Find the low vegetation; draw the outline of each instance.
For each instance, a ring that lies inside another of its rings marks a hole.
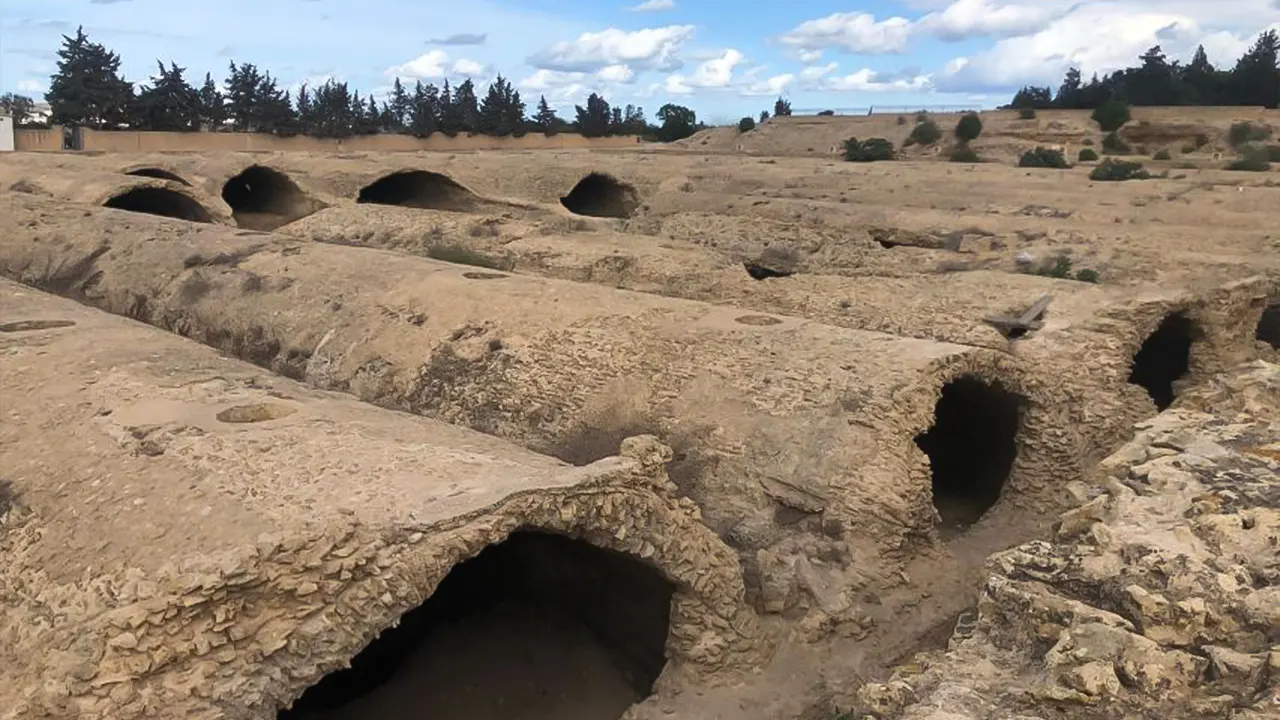
[[[1037,118],[1037,113],[1035,109],[1031,108],[1023,108],[1019,110],[1019,119],[1024,120],[1032,120]]]
[[[895,149],[891,142],[883,138],[870,138],[864,141],[860,141],[856,138],[850,138],[844,142],[844,160],[852,162],[872,162],[893,160],[895,156]]]
[[[1095,162],[1099,160],[1099,156],[1097,152],[1091,148],[1086,147],[1081,149],[1078,154],[1078,162]]]
[[[981,135],[983,128],[983,124],[979,116],[975,113],[968,113],[960,118],[954,130],[954,134],[959,141],[963,143],[968,143],[976,139]]]
[[[1067,254],[1059,254],[1053,258],[1049,259],[1038,265],[1027,269],[1024,273],[1059,279],[1071,279],[1081,282],[1096,284],[1100,279],[1100,275],[1095,269],[1085,268],[1074,271],[1073,262]]]
[[[1256,124],[1246,121],[1233,123],[1228,132],[1228,142],[1234,148],[1239,148],[1249,143],[1261,143],[1271,138],[1272,131],[1269,126],[1262,124]]]
[[[1067,162],[1061,150],[1039,146],[1034,149],[1024,152],[1019,160],[1018,167],[1029,168],[1040,168],[1067,169],[1071,166]]]
[[[1162,149],[1154,153],[1152,157],[1153,160],[1162,161],[1167,161],[1172,159],[1171,152],[1167,149]]]
[[[1112,131],[1103,138],[1102,144],[1103,152],[1110,155],[1129,155],[1132,151],[1131,146],[1119,136],[1118,132]]]
[[[930,119],[925,120],[917,123],[904,143],[904,146],[918,145],[927,146],[937,143],[942,137],[942,132],[936,122]]]
[[[1089,179],[1095,181],[1120,181],[1150,179],[1151,175],[1143,167],[1141,163],[1119,160],[1112,158],[1108,158],[1090,172]]]
[[[1225,169],[1234,171],[1265,172],[1272,168],[1267,150],[1254,146],[1245,146],[1241,152],[1240,157],[1228,164]]]
[[[1120,100],[1109,100],[1096,108],[1090,118],[1098,124],[1102,132],[1112,133],[1122,127],[1130,121],[1131,115],[1129,104]]]
[[[950,154],[949,159],[951,162],[962,163],[978,163],[982,162],[981,157],[971,148],[967,145],[960,145]]]
[[[738,124],[738,131],[744,133],[753,130],[756,126],[756,121],[750,116],[741,118]]]

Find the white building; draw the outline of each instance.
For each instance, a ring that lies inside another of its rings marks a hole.
[[[0,152],[9,152],[14,151],[15,147],[14,134],[14,125],[12,117],[8,115],[0,115]]]

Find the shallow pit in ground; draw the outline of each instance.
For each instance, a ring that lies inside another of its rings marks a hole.
[[[149,214],[196,222],[207,223],[214,222],[211,213],[197,201],[180,192],[162,187],[136,187],[110,197],[102,205],[106,207],[133,212]]]
[[[143,167],[125,171],[124,174],[132,176],[147,177],[176,182],[185,186],[189,186],[192,184],[182,177],[166,169],[155,167]]]
[[[580,215],[599,217],[626,218],[631,216],[640,204],[639,194],[632,185],[620,181],[608,174],[597,172],[592,172],[581,179],[566,196],[560,198],[561,205],[571,212]]]
[[[392,173],[381,177],[360,189],[356,202],[448,211],[463,212],[474,211],[478,205],[478,197],[471,191],[444,174],[421,170],[407,170]]]
[[[1255,339],[1265,342],[1275,349],[1280,349],[1280,303],[1275,303],[1266,307],[1260,319],[1255,332]]]
[[[536,531],[520,531],[453,568],[425,603],[403,615],[398,626],[386,630],[352,659],[352,667],[333,671],[303,693],[291,709],[279,712],[278,720],[384,720],[425,716],[437,720],[617,720],[632,704],[648,696],[666,661],[665,651],[673,586],[655,569],[629,556],[568,537]]]
[[[285,173],[260,165],[253,165],[224,182],[221,194],[223,199],[230,207],[237,225],[248,229],[270,231],[313,213],[322,206],[309,197]]]
[[[1163,411],[1172,405],[1176,397],[1175,383],[1188,373],[1190,366],[1190,355],[1196,332],[1194,323],[1184,312],[1175,312],[1166,316],[1159,325],[1144,341],[1134,356],[1128,382],[1143,387],[1159,410]]]
[[[916,445],[928,456],[931,468],[933,502],[942,520],[942,531],[945,536],[964,530],[979,520],[1000,498],[1017,456],[1017,436],[1026,399],[1006,389],[998,382],[988,382],[974,376],[962,376],[945,384],[936,405],[933,425],[915,438]]]

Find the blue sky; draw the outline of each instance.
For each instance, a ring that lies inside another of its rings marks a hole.
[[[156,58],[186,67],[193,84],[210,71],[221,80],[231,60],[256,63],[290,86],[332,78],[348,81],[363,92],[384,93],[394,77],[436,83],[470,76],[483,85],[499,72],[514,83],[531,106],[541,94],[565,115],[591,91],[601,92],[612,104],[640,104],[651,114],[668,101],[691,106],[704,121],[723,122],[770,107],[780,93],[799,110],[997,105],[1025,83],[1056,84],[1069,64],[1080,66],[1087,75],[1131,64],[1139,53],[1159,42],[1173,58],[1186,58],[1202,42],[1215,63],[1229,65],[1263,28],[1280,26],[1280,0],[878,0],[872,2],[729,0],[290,0],[224,0],[176,5],[170,0],[4,0],[0,13],[0,89],[41,97],[54,70],[60,36],[82,24],[91,38],[122,54],[124,76],[140,84],[154,74]]]

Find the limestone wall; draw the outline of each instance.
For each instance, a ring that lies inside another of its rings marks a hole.
[[[0,531],[0,704],[8,716],[26,718],[270,718],[324,673],[340,667],[379,632],[427,597],[452,566],[520,528],[548,529],[631,554],[660,569],[675,585],[666,674],[712,674],[757,663],[761,636],[744,602],[740,571],[733,553],[701,524],[690,501],[676,500],[660,466],[671,451],[644,437],[627,441],[623,456],[575,469],[491,437],[313,390],[172,335],[0,279],[0,407],[0,465],[5,468]]]

